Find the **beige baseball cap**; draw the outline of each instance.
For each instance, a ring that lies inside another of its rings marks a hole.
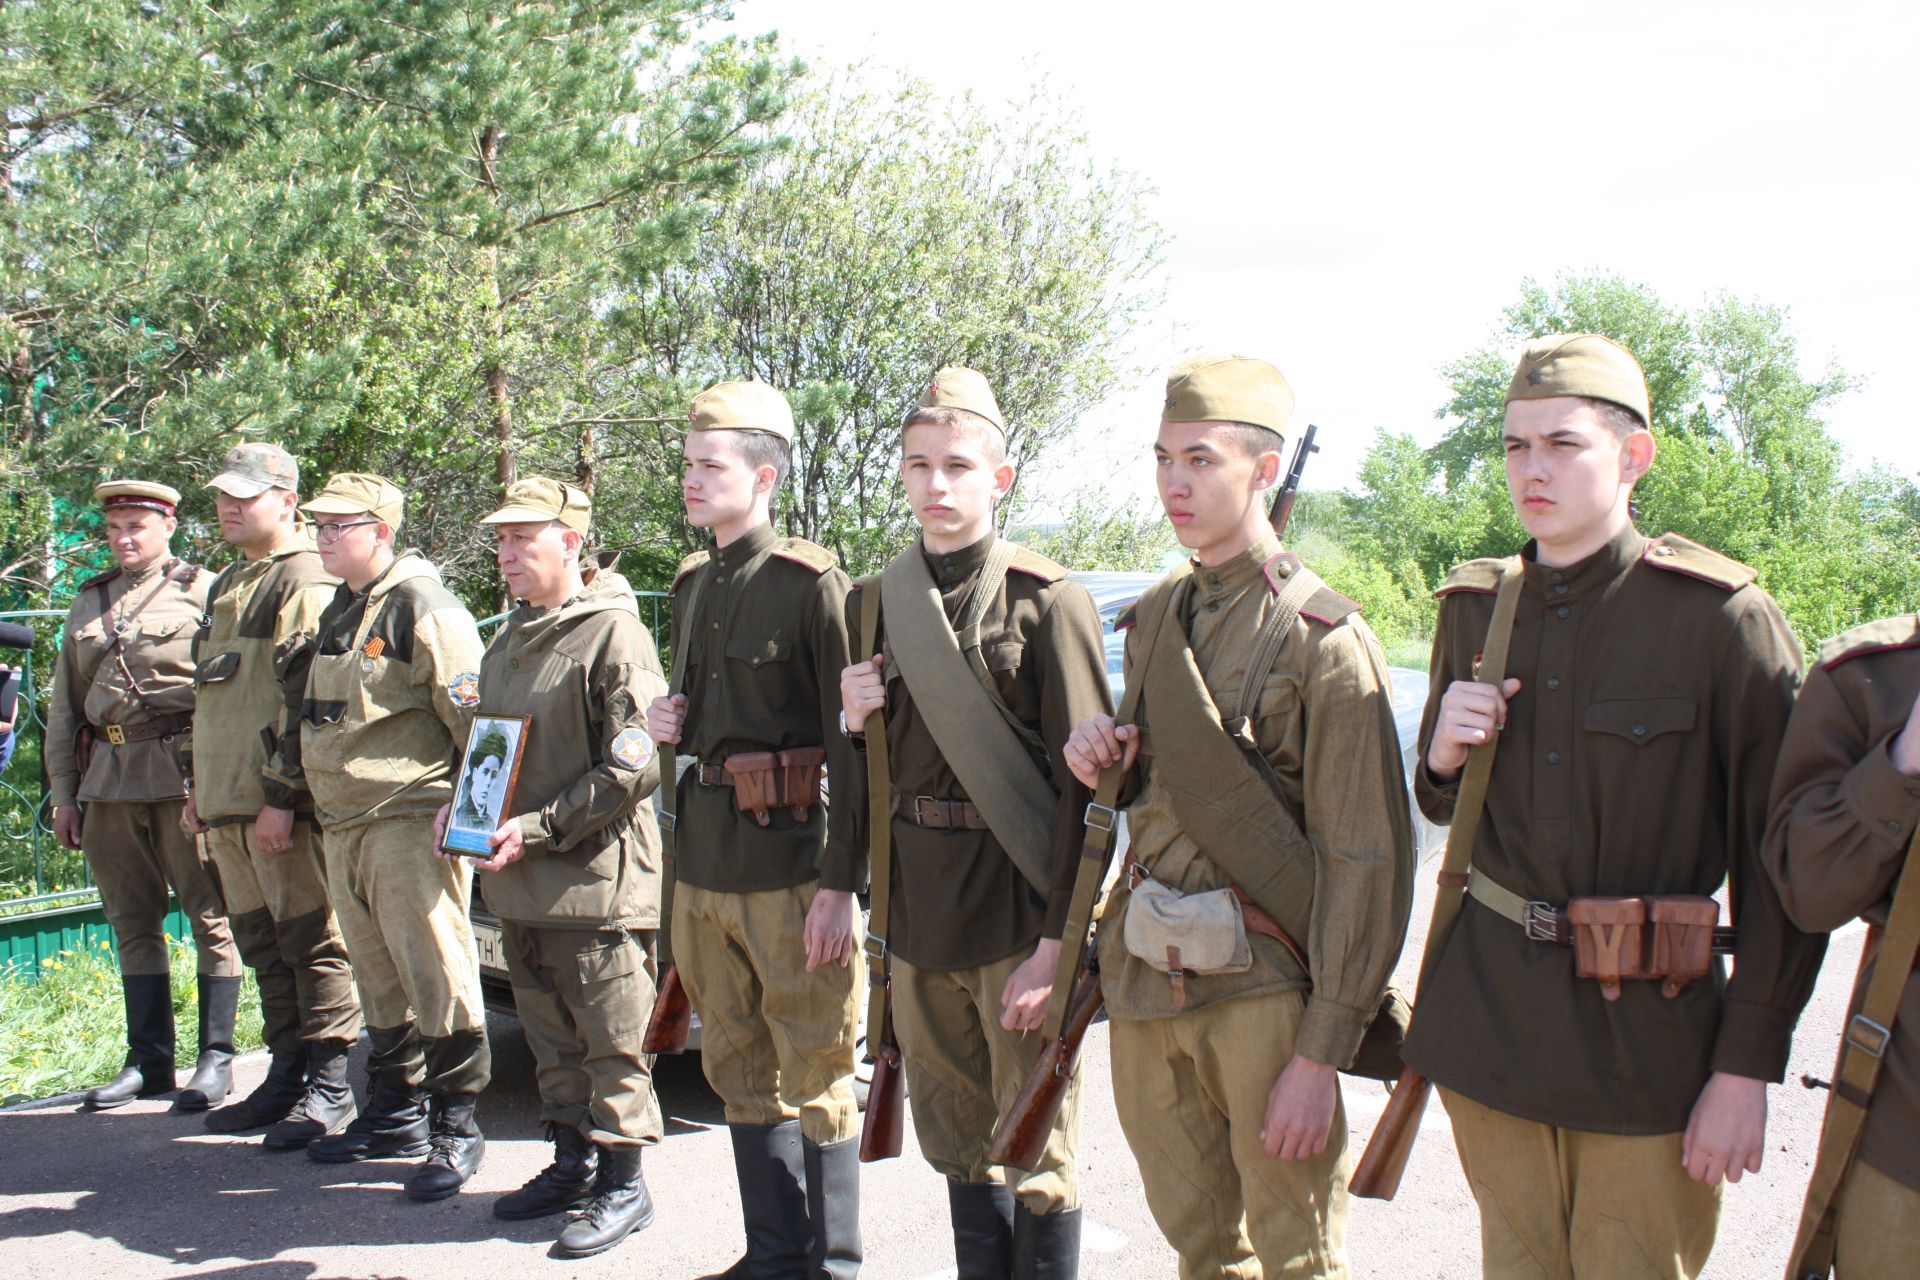
[[[689,415],[691,431],[734,430],[762,431],[776,436],[791,446],[794,433],[794,423],[791,408],[785,397],[768,383],[756,381],[721,382],[694,397]]]
[[[571,485],[544,477],[532,477],[516,482],[508,488],[502,507],[479,521],[484,525],[542,522],[554,519],[583,535],[587,534],[591,523],[592,503],[586,493]]]
[[[396,530],[401,526],[405,497],[403,492],[383,477],[364,473],[338,473],[329,479],[322,491],[300,508],[309,515],[318,516],[369,513]]]
[[[268,443],[244,443],[228,451],[223,462],[223,470],[204,486],[218,490],[237,499],[252,499],[272,487],[297,492],[299,481],[298,464],[291,454],[279,446]]]
[[[173,516],[181,499],[180,493],[172,487],[162,484],[129,479],[107,481],[97,485],[93,491],[95,499],[108,509],[119,507],[139,507],[154,510],[168,516]]]
[[[1623,406],[1637,414],[1643,425],[1651,423],[1650,396],[1644,372],[1633,354],[1615,341],[1595,333],[1549,335],[1529,342],[1519,358],[1507,393],[1506,401],[1573,396],[1598,399]]]
[[[1284,436],[1295,405],[1295,393],[1277,368],[1266,361],[1234,354],[1203,353],[1179,362],[1169,374],[1161,422],[1236,422],[1262,427]]]
[[[917,401],[917,408],[948,408],[964,410],[984,419],[1005,434],[1006,424],[990,385],[982,373],[963,366],[948,366],[940,369]]]

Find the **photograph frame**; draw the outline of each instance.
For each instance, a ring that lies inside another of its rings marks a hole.
[[[513,812],[512,804],[533,721],[531,715],[478,712],[474,717],[454,775],[454,792],[438,847],[442,853],[484,861],[494,856],[490,836]],[[478,767],[486,758],[501,755],[500,739],[506,744],[499,768],[492,774],[487,796],[475,803],[471,784]]]

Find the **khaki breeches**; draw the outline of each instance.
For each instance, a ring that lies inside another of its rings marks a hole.
[[[1343,1238],[1349,1210],[1347,1130],[1343,1103],[1337,1098],[1325,1152],[1309,1159],[1285,1162],[1266,1156],[1261,1137],[1270,1091],[1291,1056],[1306,1002],[1299,991],[1241,996],[1170,1017],[1112,1022],[1111,1062],[1116,1106],[1156,1223],[1180,1256],[1180,1280],[1274,1280],[1349,1276]]]
[[[817,881],[787,888],[738,895],[681,884],[676,887],[672,925],[672,951],[692,1006],[701,1020],[703,1070],[721,1100],[729,1124],[776,1124],[798,1117],[804,1137],[821,1146],[856,1137],[860,1122],[852,1088],[859,1005],[863,929],[856,909],[851,964],[830,963],[807,972],[802,935],[806,913],[817,891]]]
[[[964,1182],[1010,1181],[1018,1200],[1033,1214],[1044,1215],[1078,1208],[1076,1154],[1079,1125],[1080,1080],[1077,1066],[1039,1164],[1032,1172],[991,1166],[987,1152],[999,1121],[1017,1099],[1046,1042],[1040,1032],[1011,1032],[1001,1028],[1001,995],[1011,974],[1030,953],[1025,950],[986,966],[947,972],[917,969],[896,958],[892,964],[892,1017],[906,1070],[913,1123],[922,1154],[943,1176]]]
[[[352,1041],[359,1033],[360,1013],[345,945],[327,893],[325,860],[317,829],[310,820],[296,819],[291,829],[291,848],[267,853],[257,845],[251,819],[213,827],[204,837],[227,905],[232,932],[243,960],[254,970],[261,996],[265,1043],[277,1054],[300,1053],[303,1041]]]
[[[1920,1191],[1856,1159],[1839,1192],[1836,1210],[1835,1280],[1909,1280],[1920,1266]]]
[[[642,1054],[641,1046],[655,996],[654,970],[643,933],[616,929],[569,929],[501,922],[516,1010],[535,1058],[543,1121],[578,1130],[599,1145],[651,1145],[661,1140],[664,1125],[651,1077],[651,1056]]]
[[[491,1078],[476,949],[468,912],[473,871],[467,861],[437,858],[431,818],[397,818],[324,833],[329,891],[350,958],[367,1024],[373,1032],[417,1032],[425,1062],[424,1087],[434,1093],[479,1092]]]
[[[1439,1090],[1455,1134],[1460,1160],[1480,1212],[1484,1276],[1491,1280],[1688,1280],[1700,1274],[1713,1244],[1721,1207],[1721,1190],[1690,1179],[1681,1162],[1682,1134],[1616,1135],[1567,1129],[1510,1116],[1444,1088]]]
[[[122,973],[129,975],[155,975],[170,971],[163,923],[169,911],[169,885],[188,919],[197,950],[197,972],[202,976],[238,976],[242,970],[215,872],[201,844],[180,828],[185,799],[156,802],[90,802],[83,807],[82,848],[116,941]]]

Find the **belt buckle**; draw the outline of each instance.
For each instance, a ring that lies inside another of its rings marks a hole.
[[[701,785],[711,787],[717,787],[721,784],[712,780],[713,776],[712,770],[718,769],[724,777],[724,765],[715,766],[709,762],[702,761],[696,764],[696,781]]]
[[[926,795],[917,795],[913,797],[912,820],[918,825],[925,827],[932,825],[939,825],[936,818],[930,818],[922,807],[928,805],[936,805],[941,803],[938,798]]]
[[[1846,1040],[1849,1045],[1876,1059],[1883,1058],[1890,1039],[1890,1029],[1863,1014],[1857,1014],[1848,1024]]]
[[[107,741],[113,745],[124,745],[127,741],[124,727],[119,724],[109,724],[103,727]]]
[[[1523,911],[1522,927],[1528,940],[1556,943],[1560,941],[1560,933],[1552,904],[1538,899],[1526,902]]]

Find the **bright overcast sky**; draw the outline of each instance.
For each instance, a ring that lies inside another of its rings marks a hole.
[[[1274,360],[1299,393],[1299,420],[1321,423],[1324,450],[1308,480],[1312,488],[1347,485],[1377,426],[1435,438],[1444,363],[1486,342],[1522,279],[1597,269],[1650,284],[1672,303],[1692,305],[1722,290],[1788,307],[1808,373],[1835,359],[1869,383],[1835,407],[1830,421],[1857,466],[1877,460],[1920,473],[1920,432],[1908,414],[1920,276],[1913,231],[1920,208],[1919,4],[1857,0],[1397,4],[1203,3],[1139,5],[993,0],[954,5],[881,0],[739,0],[742,30],[776,30],[819,70],[865,58],[913,72],[944,90],[1004,99],[1042,74],[1081,109],[1094,148],[1159,188],[1151,209],[1170,235],[1166,301],[1142,348],[1156,364],[1195,348],[1232,349]],[[1140,489],[1160,393],[1155,382],[1117,392],[1086,441],[1124,471],[1121,488]]]

